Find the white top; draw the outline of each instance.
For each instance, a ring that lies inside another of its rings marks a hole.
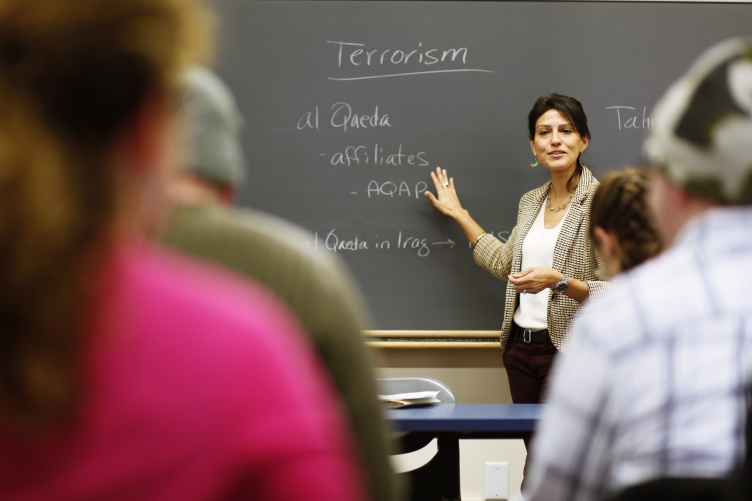
[[[521,270],[533,267],[539,267],[552,268],[554,250],[566,213],[555,227],[546,230],[544,220],[546,205],[545,200],[538,214],[524,240],[522,246],[522,253]],[[547,307],[549,295],[553,292],[549,289],[545,289],[537,294],[520,294],[520,301],[513,318],[515,323],[523,328],[535,330],[547,329]],[[568,204],[566,211],[570,208]]]
[[[526,501],[599,500],[617,489],[660,476],[721,476],[727,474],[744,454],[745,389],[752,376],[752,295],[748,294],[752,276],[752,209],[715,209],[687,225],[674,244],[661,255],[616,278],[608,295],[585,305],[572,325],[570,350],[556,359],[550,381],[549,396],[537,429],[523,495]]]

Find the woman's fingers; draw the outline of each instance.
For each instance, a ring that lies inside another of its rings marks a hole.
[[[442,168],[437,167],[437,171],[439,174],[439,179],[441,182],[441,186],[444,187],[448,186],[447,177],[447,173],[445,169],[440,169]]]
[[[538,293],[544,291],[548,288],[550,269],[541,267],[531,267],[516,273],[512,274],[508,276],[509,281],[514,286],[516,291],[520,293]]]
[[[436,191],[435,195],[428,191],[424,191],[424,196],[441,212],[446,215],[451,216],[458,213],[462,209],[455,190],[453,179],[449,178],[446,170],[438,167],[435,170],[430,172]]]
[[[439,187],[445,188],[450,185],[450,181],[448,177],[446,169],[438,167],[436,169],[436,173],[431,173],[435,183],[438,183],[437,189],[438,191]]]
[[[441,190],[443,183],[441,179],[440,174],[437,168],[437,172],[435,173],[432,171],[430,174],[435,186],[437,193]]]
[[[534,285],[528,277],[529,269],[527,269],[522,271],[508,276],[509,281],[514,287],[516,292],[521,294],[532,293],[536,293]]]

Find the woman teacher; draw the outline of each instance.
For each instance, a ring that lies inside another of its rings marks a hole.
[[[588,146],[590,138],[586,115],[579,101],[570,97],[554,94],[538,98],[528,116],[529,138],[534,160],[531,166],[541,165],[549,171],[550,181],[522,196],[519,206],[517,223],[506,243],[485,232],[462,206],[457,195],[454,181],[443,168],[431,173],[437,195],[427,191],[425,195],[440,212],[456,220],[471,243],[475,262],[500,279],[507,281],[505,309],[501,332],[501,344],[504,349],[503,360],[507,371],[513,403],[537,403],[542,401],[550,368],[556,354],[568,347],[568,330],[571,322],[584,300],[605,290],[609,286],[596,278],[596,271],[601,265],[589,234],[589,214],[593,194],[598,183],[589,169],[582,164],[581,155]]]

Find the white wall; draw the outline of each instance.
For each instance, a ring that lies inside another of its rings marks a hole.
[[[512,403],[506,375],[501,358],[501,348],[377,348],[378,377],[431,377],[444,381],[452,390],[458,402],[471,403]],[[519,492],[526,452],[522,440],[460,440],[461,469],[461,493],[463,501],[482,501],[484,497],[486,462],[508,462],[510,471],[510,496]],[[420,458],[414,457],[396,464],[398,470],[408,468],[412,461],[420,464]]]

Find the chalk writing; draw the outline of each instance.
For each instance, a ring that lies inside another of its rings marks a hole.
[[[377,104],[372,113],[358,113],[353,110],[352,106],[345,102],[337,102],[331,106],[331,114],[327,123],[336,129],[340,129],[346,133],[349,129],[359,129],[391,127],[390,118],[388,114],[381,112]],[[320,110],[318,105],[313,110],[304,113],[299,119],[296,125],[297,130],[310,129],[320,130]]]
[[[372,148],[364,145],[348,146],[342,151],[334,154],[330,158],[330,165],[336,165],[350,166],[357,165],[370,165],[381,166],[385,165],[396,166],[410,165],[425,166],[429,165],[425,151],[421,151],[416,153],[403,153],[403,144],[399,144],[396,151],[392,150],[385,150],[386,147],[376,143]]]
[[[429,187],[425,181],[419,181],[413,186],[408,185],[406,181],[397,182],[393,181],[385,181],[381,182],[374,180],[368,182],[367,191],[368,198],[377,197],[391,197],[389,198],[413,197],[417,199],[422,199],[421,195]]]
[[[386,237],[382,234],[375,234],[371,237],[361,235],[351,236],[345,236],[334,227],[324,233],[313,232],[311,241],[304,242],[306,247],[315,251],[323,250],[342,253],[353,252],[388,252],[409,251],[421,258],[427,258],[433,250],[442,251],[452,251],[456,245],[455,241],[449,238],[436,240],[423,236],[409,233],[403,230],[399,230],[390,237]],[[495,235],[504,242],[510,233],[509,231],[500,231],[491,233]]]
[[[356,237],[348,239],[338,237],[334,228],[326,235],[325,242],[325,248],[336,252],[346,250],[352,251],[361,250],[368,250],[369,248],[368,243]]]
[[[406,51],[401,49],[363,49],[367,46],[362,43],[335,41],[326,42],[338,46],[337,59],[337,66],[341,68],[344,62],[356,66],[364,65],[368,66],[389,64],[396,65],[412,62],[423,65],[431,65],[449,60],[454,63],[459,57],[461,64],[466,64],[468,51],[466,47],[446,49],[442,50],[434,48],[424,49],[421,41],[416,49]]]
[[[639,115],[635,113],[636,108],[629,106],[610,106],[605,108],[610,111],[612,109],[616,111],[618,130],[627,129],[651,129],[654,125],[654,119],[653,119],[647,115],[646,107],[643,106],[641,122]]]
[[[340,128],[346,132],[349,125],[351,128],[362,128],[391,127],[388,114],[380,115],[378,105],[376,105],[373,114],[367,115],[360,115],[353,113],[352,107],[348,104],[343,102],[333,104],[332,109],[331,123],[333,127]]]
[[[432,70],[422,70],[399,73],[384,73],[353,77],[329,77],[330,80],[357,80],[373,78],[383,78],[436,73],[459,72],[476,72],[493,73],[493,71],[483,69],[466,67],[469,51],[468,47],[452,47],[444,49],[423,47],[423,43],[419,41],[417,47],[410,49],[373,48],[367,47],[365,43],[338,41],[327,41],[327,43],[335,45],[337,49],[336,54],[337,68],[352,67],[358,67],[368,69],[390,67],[404,67],[408,65],[412,68],[419,68],[444,63],[456,66],[450,69]]]
[[[436,246],[445,248],[450,250],[455,246],[455,242],[449,239],[437,241],[432,241],[424,237],[406,234],[401,229],[391,238],[384,238],[376,234],[370,240],[362,236],[346,237],[339,234],[336,228],[329,230],[323,237],[317,232],[313,232],[313,242],[305,242],[306,247],[316,250],[324,249],[335,252],[353,252],[374,250],[378,251],[399,250],[406,250],[413,251],[418,257],[426,257],[431,253],[431,248]]]
[[[367,165],[370,160],[367,147],[362,145],[358,146],[347,146],[343,152],[338,152],[333,155],[330,160],[331,165],[344,165],[348,166],[357,165]]]
[[[344,149],[333,154],[319,153],[320,157],[328,157],[330,165],[337,166],[398,166],[409,165],[426,166],[430,165],[424,150],[413,153],[407,153],[403,151],[403,145],[399,144],[396,151],[378,143],[372,146],[360,145],[347,145]],[[351,129],[388,128],[392,127],[389,114],[382,112],[378,105],[374,106],[372,113],[357,113],[350,104],[340,100],[331,106],[331,115],[325,123],[336,129],[346,132]],[[311,129],[320,130],[321,121],[320,108],[317,104],[312,111],[305,112],[298,120],[296,126],[297,130]]]

